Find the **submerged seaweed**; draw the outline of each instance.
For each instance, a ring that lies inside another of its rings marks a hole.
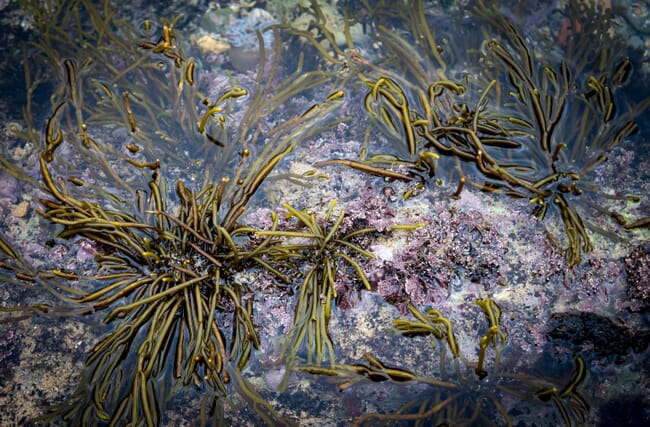
[[[327,74],[297,70],[285,80],[276,79],[281,45],[275,44],[275,60],[266,63],[264,44],[259,34],[261,64],[253,91],[233,86],[211,101],[199,92],[195,78],[197,62],[186,56],[172,20],[155,27],[147,20],[141,30],[115,20],[108,1],[100,11],[88,1],[48,6],[30,5],[39,29],[35,66],[26,63],[28,90],[32,95],[48,72],[57,80],[51,99],[52,109],[41,138],[29,104],[26,108],[27,130],[18,135],[41,149],[39,161],[43,192],[41,216],[60,226],[59,239],[84,238],[97,244],[95,275],[61,269],[34,269],[4,239],[0,241],[8,283],[39,288],[57,298],[60,302],[2,309],[13,321],[35,314],[102,313],[104,323],[112,325],[106,336],[92,348],[75,394],[42,420],[60,419],[77,424],[122,423],[160,425],[168,396],[179,386],[210,389],[221,407],[231,378],[246,366],[252,351],[260,345],[253,319],[251,292],[255,284],[235,279],[239,272],[265,268],[286,282],[290,280],[269,263],[277,261],[273,251],[317,250],[306,244],[277,249],[276,220],[264,239],[253,242],[254,229],[239,222],[261,185],[298,143],[324,127],[327,115],[340,104],[341,95],[331,96],[305,113],[286,118],[270,129],[263,120],[293,96],[331,81]],[[264,419],[277,419],[241,379],[237,386]],[[238,124],[229,119],[237,99],[248,97],[248,108]],[[316,347],[316,356],[322,359],[325,348]],[[301,303],[311,307],[313,303],[304,298]]]
[[[272,254],[275,259],[298,264],[303,276],[294,319],[294,328],[290,333],[285,345],[285,357],[289,365],[293,365],[298,351],[306,342],[308,362],[322,363],[326,360],[334,364],[334,346],[329,336],[328,326],[332,305],[336,297],[335,282],[339,271],[345,263],[355,272],[354,276],[360,280],[366,289],[370,291],[370,285],[362,268],[350,253],[355,253],[372,259],[374,255],[356,245],[353,240],[355,236],[377,232],[374,228],[357,229],[343,235],[341,225],[345,216],[345,212],[340,212],[337,218],[333,218],[336,202],[331,202],[324,216],[324,223],[319,222],[315,215],[285,205],[289,215],[297,220],[300,227],[296,230],[270,231],[258,231],[256,235],[268,237],[282,237],[289,240],[274,250]],[[331,228],[327,227],[331,221]]]
[[[621,101],[617,92],[630,78],[633,63],[621,54],[622,41],[605,30],[606,14],[586,6],[579,8],[584,17],[582,36],[571,39],[566,48],[568,55],[562,60],[538,59],[520,33],[496,8],[479,1],[474,3],[472,17],[491,38],[481,43],[470,37],[466,40],[468,57],[463,59],[465,69],[460,76],[453,66],[458,65],[457,48],[447,39],[435,36],[434,28],[427,19],[423,2],[413,0],[402,10],[383,4],[367,8],[367,16],[371,16],[376,36],[385,48],[384,57],[376,61],[353,49],[335,52],[351,67],[359,67],[354,73],[369,88],[365,100],[365,107],[371,119],[392,144],[392,148],[379,153],[367,140],[359,160],[332,159],[319,165],[340,164],[388,178],[416,182],[414,189],[426,182],[442,183],[441,175],[458,184],[451,196],[458,197],[464,186],[469,184],[484,191],[528,199],[539,221],[545,219],[549,206],[556,209],[562,221],[567,241],[565,253],[569,267],[580,262],[582,253],[593,249],[588,227],[608,235],[612,234],[582,218],[588,212],[605,213],[629,230],[643,226],[645,220],[631,221],[592,200],[592,196],[640,201],[642,197],[619,192],[611,196],[595,181],[594,172],[618,146],[638,132],[637,116],[648,108],[648,98],[636,104]],[[337,64],[343,61],[326,52],[323,57]],[[393,30],[393,25],[410,29],[410,34]],[[316,24],[326,34],[327,27]],[[310,36],[311,43],[320,43]]]
[[[504,404],[509,398],[544,405],[553,405],[559,416],[555,423],[563,422],[567,427],[584,424],[590,411],[590,406],[581,394],[588,376],[584,360],[579,355],[574,358],[575,367],[568,382],[540,376],[509,372],[502,357],[507,343],[507,335],[501,325],[501,310],[491,298],[475,300],[487,319],[488,325],[484,335],[479,340],[477,361],[472,363],[466,355],[462,355],[457,343],[452,322],[439,311],[432,308],[423,313],[411,304],[409,310],[414,319],[398,319],[394,321],[395,329],[405,337],[432,336],[431,343],[435,352],[436,342],[439,349],[439,375],[423,376],[402,368],[388,365],[369,354],[365,354],[366,363],[338,364],[331,368],[307,365],[296,367],[302,372],[335,377],[340,392],[361,382],[421,383],[425,389],[392,413],[367,413],[355,419],[355,425],[447,425],[513,425],[517,414]],[[493,356],[489,363],[486,357],[489,351]],[[466,367],[474,371],[468,373]]]
[[[245,214],[258,201],[269,178],[310,185],[319,172],[282,173],[283,162],[306,140],[351,118],[335,116],[342,104],[357,101],[369,119],[359,159],[334,158],[314,163],[317,168],[341,165],[405,185],[404,199],[414,198],[425,186],[449,184],[448,197],[460,198],[467,186],[530,201],[539,221],[556,212],[566,235],[565,266],[574,267],[593,246],[588,229],[619,238],[599,225],[593,212],[606,214],[627,230],[648,226],[648,218],[635,221],[598,203],[599,198],[639,202],[643,197],[611,190],[596,179],[598,170],[620,146],[638,132],[637,116],[647,109],[648,101],[628,102],[623,91],[634,72],[632,62],[622,54],[622,40],[606,30],[602,11],[568,2],[585,16],[580,32],[565,43],[563,60],[537,56],[537,45],[503,17],[500,8],[473,1],[471,32],[453,32],[450,24],[440,24],[420,0],[403,3],[362,1],[341,18],[342,35],[331,30],[332,20],[315,0],[297,10],[311,17],[307,29],[287,23],[254,26],[260,62],[253,82],[246,86],[228,74],[220,84],[203,82],[202,61],[189,55],[177,27],[181,18],[133,23],[121,19],[107,0],[99,8],[88,0],[25,3],[34,20],[35,33],[23,56],[28,99],[24,108],[25,128],[13,127],[16,137],[37,149],[39,182],[2,155],[0,169],[39,192],[37,216],[57,228],[56,242],[91,242],[93,264],[58,263],[35,265],[0,234],[0,281],[17,299],[25,289],[41,296],[0,309],[2,323],[37,317],[84,316],[104,322],[103,336],[91,347],[74,393],[36,421],[112,425],[161,425],[170,401],[181,388],[202,392],[198,424],[226,424],[234,393],[266,425],[289,425],[243,374],[264,342],[255,321],[259,282],[273,276],[272,291],[286,297],[294,316],[275,362],[283,363],[279,391],[288,386],[296,370],[336,377],[341,392],[361,381],[416,384],[425,391],[393,413],[380,410],[357,417],[357,425],[383,423],[512,425],[517,418],[512,401],[546,405],[554,410],[554,423],[584,424],[592,409],[582,395],[588,369],[579,354],[569,380],[512,372],[502,358],[508,339],[499,308],[491,297],[474,301],[488,320],[473,357],[461,352],[452,321],[436,308],[420,311],[409,294],[386,302],[410,311],[412,318],[395,320],[394,326],[405,337],[426,336],[440,353],[438,378],[389,365],[368,353],[362,363],[344,364],[330,335],[330,318],[339,293],[372,289],[362,262],[375,256],[366,247],[380,232],[437,226],[435,222],[397,225],[377,211],[373,222],[358,220],[331,202],[322,215],[293,201],[271,216],[262,230],[248,224]],[[453,274],[482,261],[468,241],[487,233],[475,228],[452,252],[426,251],[414,243],[392,261],[393,248],[382,246],[398,272],[432,273],[421,257],[442,257],[450,273],[419,279],[423,289],[438,280],[447,287]],[[466,274],[506,286],[496,265],[507,249]],[[361,22],[377,46],[371,54],[352,35],[352,26]],[[283,59],[292,46],[301,46],[290,72]],[[439,219],[452,227],[462,226],[453,216]],[[306,66],[305,54],[319,58]],[[43,104],[42,91],[51,95]]]

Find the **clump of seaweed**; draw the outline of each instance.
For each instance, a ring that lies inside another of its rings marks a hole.
[[[168,395],[179,386],[211,390],[214,394],[213,408],[221,407],[231,378],[238,376],[259,343],[252,312],[251,284],[234,279],[238,272],[265,268],[286,282],[288,278],[267,262],[280,242],[275,237],[277,220],[263,239],[251,239],[257,231],[239,222],[261,185],[301,140],[308,138],[324,126],[326,116],[340,104],[341,92],[269,129],[262,121],[292,97],[310,88],[323,86],[332,81],[327,73],[297,71],[284,80],[276,79],[280,46],[276,45],[276,59],[266,64],[264,44],[260,42],[260,65],[255,86],[251,91],[237,87],[226,90],[213,101],[200,94],[195,77],[197,62],[184,54],[173,20],[156,27],[146,20],[141,31],[127,23],[115,22],[113,10],[106,1],[101,11],[88,1],[30,6],[40,33],[33,47],[39,51],[33,68],[25,61],[29,99],[25,112],[28,130],[17,135],[40,147],[39,167],[43,182],[40,215],[60,227],[59,239],[84,238],[97,243],[95,275],[54,268],[36,270],[27,265],[5,239],[0,240],[3,270],[9,271],[7,283],[40,288],[61,302],[1,309],[14,321],[39,313],[48,315],[101,313],[111,331],[92,348],[76,392],[43,421],[58,417],[65,421],[83,424],[130,422],[160,425]],[[35,90],[49,75],[55,77],[51,111],[41,137],[31,109]],[[279,422],[268,406],[239,378],[236,385],[263,419]],[[228,121],[236,99],[250,96],[248,108],[239,124]],[[303,287],[328,285],[332,279],[318,269]],[[278,251],[284,255],[303,250],[302,257],[315,247],[297,244]],[[341,220],[331,232],[322,236],[321,254],[326,254]],[[311,311],[315,301],[301,301],[303,310]],[[350,245],[347,236],[333,241]],[[304,223],[311,218],[294,211]],[[317,347],[316,356],[322,358],[323,347]],[[338,254],[360,269],[346,254]],[[89,25],[76,16],[89,16]],[[322,230],[315,222],[304,224]],[[315,336],[323,337],[322,325]]]
[[[374,259],[374,255],[355,244],[354,238],[365,234],[377,232],[375,228],[364,228],[345,233],[340,229],[346,213],[342,211],[334,218],[336,201],[332,201],[326,211],[322,222],[313,214],[303,210],[299,210],[284,204],[289,216],[297,221],[295,230],[267,230],[255,232],[262,237],[280,237],[288,240],[274,249],[272,255],[276,261],[294,262],[302,278],[294,319],[294,326],[284,346],[285,359],[289,365],[293,364],[299,351],[306,344],[307,362],[320,364],[327,360],[334,364],[334,346],[329,336],[328,327],[332,305],[337,296],[335,288],[335,281],[340,270],[346,268],[345,264],[354,271],[353,276],[359,279],[365,289],[370,290],[370,285],[359,263],[354,258],[354,254]]]
[[[633,105],[624,105],[617,92],[628,80],[632,71],[632,62],[608,46],[622,46],[620,40],[603,29],[604,15],[585,9],[584,36],[568,44],[568,59],[544,62],[538,60],[518,31],[496,9],[479,1],[474,4],[474,14],[490,36],[487,42],[470,46],[464,68],[473,57],[477,63],[458,78],[452,66],[458,59],[453,48],[436,38],[426,16],[423,2],[413,0],[396,16],[390,6],[369,7],[377,37],[385,48],[384,59],[370,59],[353,50],[341,51],[347,65],[361,68],[354,72],[368,88],[364,105],[371,119],[393,145],[392,149],[372,154],[368,136],[360,160],[332,159],[318,165],[341,164],[384,177],[418,183],[404,195],[408,197],[419,187],[430,181],[441,183],[440,170],[458,184],[451,197],[458,197],[466,184],[484,191],[528,199],[540,221],[544,219],[550,206],[556,209],[562,221],[567,241],[565,256],[569,266],[578,264],[582,253],[594,249],[587,228],[612,236],[608,231],[586,221],[576,207],[581,206],[616,219],[627,230],[644,226],[645,220],[630,221],[591,200],[588,193],[601,197],[639,201],[640,196],[619,193],[610,195],[590,176],[618,146],[638,132],[636,117],[648,107],[648,99]],[[412,27],[412,36],[391,31],[390,22],[395,16]]]
[[[607,48],[600,50],[586,48],[584,39],[576,39],[569,45],[572,55],[555,67],[548,64],[536,64],[524,41],[510,24],[500,22],[506,33],[503,42],[493,40],[487,43],[488,58],[502,66],[502,71],[508,75],[507,98],[501,101],[509,106],[497,119],[511,137],[516,135],[524,150],[516,156],[512,156],[514,165],[507,165],[519,184],[509,186],[505,191],[514,191],[531,183],[534,194],[527,190],[530,201],[536,205],[535,214],[540,220],[544,218],[549,206],[555,206],[559,211],[569,243],[565,253],[569,266],[578,263],[582,252],[590,252],[593,247],[583,219],[576,209],[578,203],[615,218],[629,230],[629,225],[616,213],[600,207],[583,193],[588,193],[607,198],[618,198],[639,201],[641,197],[619,193],[612,195],[606,194],[590,175],[598,166],[607,161],[607,157],[617,146],[639,131],[635,118],[649,105],[647,100],[623,109],[617,92],[629,79],[632,68],[631,61],[608,48],[621,45],[620,40],[609,36],[597,11],[586,11],[591,27],[585,31],[593,36],[591,42],[598,40]],[[501,153],[494,160],[499,164],[504,164],[507,157]],[[488,166],[487,171],[500,175],[499,169]]]
[[[503,403],[507,397],[544,404],[552,404],[565,426],[584,425],[590,410],[589,404],[580,394],[588,375],[584,361],[578,354],[574,359],[575,367],[568,382],[544,377],[510,372],[504,369],[502,358],[507,342],[507,335],[501,324],[501,309],[490,297],[474,301],[487,318],[488,325],[484,335],[478,340],[478,354],[476,362],[472,362],[462,355],[456,340],[452,322],[438,310],[432,308],[423,313],[411,304],[409,310],[414,319],[396,319],[393,325],[404,337],[432,336],[431,346],[439,348],[439,376],[422,376],[405,369],[389,365],[369,354],[364,355],[367,363],[337,364],[330,368],[309,365],[296,367],[301,371],[313,374],[336,377],[340,392],[362,382],[421,383],[426,389],[392,413],[366,413],[355,420],[355,425],[390,425],[401,422],[410,422],[418,425],[513,425],[516,418]],[[487,354],[493,354],[493,358],[488,362]],[[470,373],[464,367],[471,368]]]

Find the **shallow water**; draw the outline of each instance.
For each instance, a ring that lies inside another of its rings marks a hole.
[[[582,133],[594,141],[628,118],[636,118],[640,130],[607,154],[608,159],[577,184],[589,194],[562,193],[579,207],[594,248],[571,267],[564,256],[568,241],[561,215],[551,207],[542,222],[536,219],[528,196],[518,199],[484,189],[495,177],[482,175],[481,168],[448,156],[436,161],[434,177],[419,169],[420,178],[406,183],[337,164],[315,165],[333,159],[357,159],[365,145],[369,154],[403,154],[407,131],[371,120],[363,102],[370,89],[360,79],[384,74],[402,84],[414,109],[422,108],[415,89],[421,82],[408,74],[421,65],[430,82],[441,79],[440,70],[425,68],[435,63],[417,47],[407,53],[421,55],[409,69],[410,57],[387,66],[393,40],[408,40],[412,30],[400,18],[383,22],[398,39],[385,35],[369,21],[350,30],[356,50],[344,63],[329,63],[308,43],[285,34],[282,73],[295,69],[299,50],[305,53],[304,70],[338,70],[345,83],[330,84],[295,96],[260,121],[265,132],[308,111],[315,104],[325,106],[333,87],[346,92],[340,106],[313,123],[324,128],[313,134],[306,128],[295,136],[308,135],[266,180],[240,221],[257,229],[271,229],[271,211],[277,211],[285,228],[297,227],[283,203],[314,213],[322,220],[332,200],[338,200],[331,219],[346,213],[340,227],[347,232],[367,226],[378,230],[354,241],[375,256],[371,259],[352,252],[368,279],[370,290],[365,290],[352,267],[339,259],[329,331],[336,358],[321,365],[318,375],[304,343],[291,362],[304,368],[290,373],[282,348],[292,331],[301,282],[299,275],[287,286],[259,266],[234,274],[232,282],[246,285],[260,344],[240,374],[231,361],[227,399],[217,393],[224,412],[221,416],[207,381],[174,390],[162,406],[161,425],[225,424],[230,425],[290,424],[307,425],[415,425],[424,419],[425,424],[514,425],[645,425],[648,421],[648,342],[649,236],[647,227],[626,231],[605,212],[618,211],[628,223],[648,215],[648,110],[627,113],[648,97],[648,57],[637,44],[649,45],[650,36],[633,24],[648,6],[642,3],[635,12],[624,8],[603,20],[606,29],[622,37],[629,52],[614,55],[617,65],[626,57],[631,60],[632,73],[614,94],[616,110],[612,124]],[[77,307],[45,316],[30,312],[25,320],[0,323],[1,425],[24,425],[73,394],[93,346],[114,328],[101,323],[105,314],[82,315]],[[51,198],[39,182],[38,147],[15,136],[12,130],[28,128],[19,110],[24,97],[5,92],[1,157],[26,172],[14,178],[16,168],[2,166],[0,196],[2,236],[33,269],[67,271],[90,276],[96,272],[95,254],[102,251],[102,244],[87,237],[64,239],[55,236],[63,229],[39,215],[39,198]],[[486,35],[478,26],[490,24],[476,19],[456,1],[426,8],[425,19],[432,27],[448,67],[444,75],[469,89],[441,111],[451,115],[476,107],[484,82],[496,75],[507,88],[507,74],[492,74],[479,56],[487,37],[505,37],[500,30]],[[197,42],[205,36],[227,42],[228,28],[246,24],[247,7],[233,4],[231,9],[207,11],[203,8],[167,10],[167,16],[187,12],[176,28],[187,43],[187,55],[198,58],[194,78],[201,94],[213,99],[232,85],[254,92],[258,63],[234,64],[227,53]],[[501,11],[518,26],[534,62],[559,69],[560,58],[577,67],[584,58],[571,56],[566,47],[590,30],[566,24],[574,17],[552,2],[526,13],[526,1]],[[187,149],[162,151],[165,178],[171,183],[180,179],[197,192],[217,148],[185,144]],[[22,280],[6,253],[0,265],[0,296],[3,308],[56,303],[56,299],[34,282]],[[126,190],[97,171],[65,144],[56,149],[58,173],[95,181],[91,196],[103,188],[125,198]],[[394,328],[395,319],[415,319],[409,304],[422,313],[433,307],[439,312],[433,323],[441,337],[400,335]],[[572,97],[555,132],[569,145],[584,112]],[[54,84],[41,86],[32,110],[36,132],[44,133]],[[105,143],[135,142],[124,120],[113,128],[97,126],[93,137]],[[585,89],[590,75],[601,78],[599,65],[587,64],[571,77],[571,90],[600,96]],[[226,124],[243,121],[254,97],[248,95],[227,105]],[[3,25],[21,39],[27,12],[8,7]],[[493,299],[501,313],[496,335],[487,336],[491,317],[475,301]],[[116,168],[133,185],[145,186],[149,175],[123,165]],[[322,6],[330,28],[340,35],[343,10]],[[523,148],[509,159],[531,169],[542,160]],[[118,10],[122,16],[159,16],[142,4]],[[254,12],[284,23],[282,9],[269,3],[267,10]],[[571,157],[570,149],[558,151],[569,168],[593,154]],[[122,364],[126,376],[135,369],[138,354],[131,353]],[[513,101],[494,108],[512,115],[524,109]],[[88,293],[99,283],[81,280],[70,285]],[[156,390],[168,389],[174,378],[164,375],[155,381]],[[485,377],[476,373],[483,336]],[[169,205],[177,209],[182,202],[170,184]],[[591,103],[592,110],[607,114],[608,100]],[[183,127],[169,128],[169,138],[183,139]],[[251,141],[251,159],[262,152],[264,144]],[[303,278],[314,261],[297,266]],[[455,198],[461,173],[468,181]],[[144,110],[133,104],[140,128]],[[621,199],[624,194],[639,194],[640,200]],[[23,60],[15,52],[2,62]],[[487,150],[500,157],[503,146]],[[269,50],[266,73],[275,57]],[[597,89],[613,82],[611,74]],[[408,166],[390,170],[407,174]],[[4,320],[15,315],[3,309]]]

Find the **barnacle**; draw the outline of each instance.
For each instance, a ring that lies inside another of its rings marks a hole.
[[[565,426],[583,425],[591,408],[579,392],[586,380],[587,372],[584,360],[579,355],[574,358],[575,368],[568,382],[530,375],[509,372],[502,367],[501,359],[506,346],[507,335],[500,324],[500,308],[490,297],[475,301],[485,315],[489,325],[485,334],[479,341],[478,363],[467,362],[459,350],[455,341],[452,323],[436,309],[430,309],[423,313],[411,304],[409,310],[415,319],[395,319],[394,326],[405,337],[432,336],[436,339],[431,342],[435,350],[437,340],[440,350],[440,377],[423,376],[406,369],[388,365],[369,354],[364,355],[368,363],[340,364],[329,367],[308,365],[298,366],[297,370],[316,375],[324,375],[334,377],[341,391],[363,382],[422,383],[427,389],[392,413],[366,413],[355,420],[355,425],[391,424],[397,422],[412,422],[416,425],[514,425],[515,415],[508,412],[502,402],[505,397],[514,398],[544,404],[553,404]],[[483,367],[486,349],[491,343],[494,347],[495,353],[489,374]],[[445,356],[447,347],[453,356],[450,371]],[[474,375],[465,373],[463,365],[474,367]]]

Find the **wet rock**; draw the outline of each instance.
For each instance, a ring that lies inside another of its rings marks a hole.
[[[0,332],[0,379],[3,380],[7,378],[8,372],[14,364],[10,361],[18,354],[18,349],[21,337],[19,333],[11,329],[7,330],[2,329]]]
[[[627,294],[630,300],[630,311],[646,312],[650,310],[650,244],[646,244],[635,247],[625,259],[625,268],[627,275],[626,283],[627,285]]]
[[[445,299],[450,292],[458,292],[469,287],[488,290],[502,281],[500,270],[501,261],[508,251],[501,235],[478,211],[473,210],[468,212],[450,212],[443,216],[427,218],[430,222],[407,235],[406,241],[401,247],[395,248],[388,258],[383,250],[379,251],[377,245],[373,248],[378,258],[369,263],[371,284],[376,287],[385,300],[403,310],[406,303],[411,302],[417,305],[435,304]]]
[[[599,426],[609,426],[613,425],[626,426],[640,426],[647,425],[647,403],[644,401],[648,398],[641,395],[634,395],[621,397],[607,402],[599,409],[602,416]]]
[[[592,360],[605,358],[612,360],[616,363],[622,363],[627,355],[630,348],[636,353],[644,351],[650,342],[650,331],[636,330],[616,323],[609,318],[592,313],[584,312],[570,312],[560,313],[556,312],[551,315],[548,322],[548,331],[547,336],[553,343],[563,345],[573,352],[579,352],[586,359]]]

